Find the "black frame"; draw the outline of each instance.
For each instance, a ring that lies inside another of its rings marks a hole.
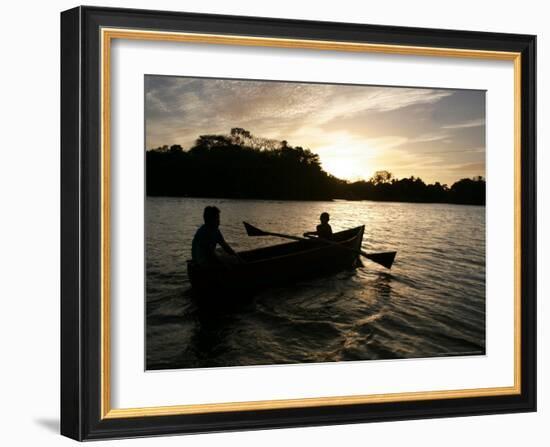
[[[536,36],[524,35],[293,20],[92,7],[78,7],[61,13],[61,363],[61,434],[79,440],[147,436],[153,435],[305,426],[536,411],[536,157],[535,153],[536,123]],[[100,172],[100,27],[109,27],[289,38],[516,52],[521,52],[521,365],[521,394],[517,395],[317,407],[188,415],[101,419],[100,354],[101,193]]]

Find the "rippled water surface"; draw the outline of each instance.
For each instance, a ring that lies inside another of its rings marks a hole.
[[[146,353],[148,369],[205,367],[466,355],[485,354],[485,207],[438,204],[387,203],[366,201],[302,202],[174,198],[148,198],[146,204],[146,260],[147,278]],[[298,235],[314,228],[322,211],[330,212],[333,232],[366,224],[363,247],[367,251],[398,251],[394,267],[390,271],[365,259],[363,267],[321,279],[309,280],[290,286],[264,291],[238,312],[207,319],[199,313],[191,297],[185,262],[190,256],[191,239],[202,220],[202,210],[208,204],[221,208],[222,230],[226,240],[237,251],[284,242],[278,238],[248,238],[241,223],[246,220],[265,230]]]

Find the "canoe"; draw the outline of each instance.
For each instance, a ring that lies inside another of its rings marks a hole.
[[[361,249],[364,230],[364,225],[332,234],[332,240],[339,244],[331,244],[313,239],[286,243],[240,252],[239,256],[245,262],[228,265],[223,265],[218,268],[203,268],[191,261],[187,261],[188,274],[193,290],[202,294],[238,293],[255,291],[269,287],[292,283],[303,279],[323,276],[361,265],[357,251]]]

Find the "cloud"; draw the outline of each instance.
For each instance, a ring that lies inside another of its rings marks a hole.
[[[476,120],[472,120],[461,123],[445,125],[441,127],[444,129],[455,129],[468,128],[484,126],[485,124],[485,119],[474,119]]]
[[[459,152],[469,147],[484,147],[484,92],[440,89],[346,85],[176,77],[147,75],[145,81],[146,148],[167,144],[180,144],[184,147],[190,147],[199,135],[218,133],[227,134],[232,127],[242,127],[261,137],[287,140],[290,144],[306,147],[318,153],[325,168],[330,171],[329,166],[367,178],[377,169],[394,170],[396,174],[407,176],[423,173],[425,180],[438,179],[442,170],[427,175],[427,166],[438,163],[442,166],[451,158],[460,157]],[[463,161],[474,162],[470,156],[462,155]],[[444,155],[446,151],[457,151],[451,156]]]
[[[355,86],[254,81],[246,81],[149,76],[146,83],[146,115],[152,135],[159,133],[154,131],[156,126],[163,126],[165,131],[172,127],[169,123],[176,123],[202,131],[215,127],[224,127],[228,129],[236,125],[249,128],[284,128],[288,130],[296,129],[297,125],[322,126],[331,120],[353,116],[367,111],[380,112],[387,112],[417,104],[431,104],[452,93],[441,90]],[[177,131],[169,136],[180,136]]]
[[[485,162],[478,162],[480,163],[475,163],[459,164],[450,166],[446,169],[467,173],[474,173],[471,175],[481,175],[477,173],[481,172],[484,173],[485,171]]]

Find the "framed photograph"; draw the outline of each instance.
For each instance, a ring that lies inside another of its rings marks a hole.
[[[61,434],[80,440],[536,411],[536,351],[535,36],[90,7],[79,7],[61,13],[61,223],[62,227]]]

